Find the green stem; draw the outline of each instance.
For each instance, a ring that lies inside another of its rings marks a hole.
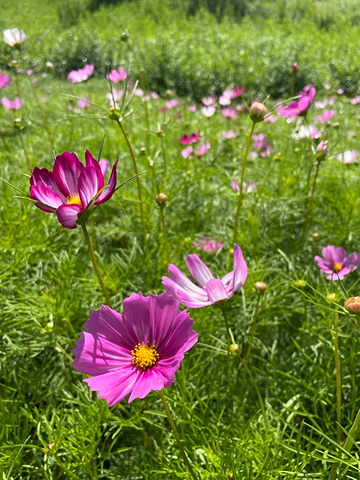
[[[244,367],[247,368],[253,343],[255,333],[256,329],[258,313],[259,309],[260,299],[260,295],[259,293],[255,309],[252,324],[249,343],[248,348],[245,355],[244,363]]]
[[[240,189],[239,194],[239,198],[235,216],[233,231],[233,244],[236,243],[239,218],[241,208],[243,200],[243,186],[248,155],[250,148],[253,134],[255,126],[255,122],[252,122],[250,133],[248,138],[245,152],[244,157],[242,164],[242,168],[239,189]]]
[[[341,387],[341,382],[340,359],[339,353],[338,334],[338,330],[339,326],[338,321],[338,314],[336,311],[335,316],[333,335],[334,349],[335,366],[336,372],[336,403],[337,429],[336,427],[337,433],[337,444],[341,445]]]
[[[231,340],[230,329],[228,320],[226,312],[226,306],[222,306],[221,309],[225,323],[226,328],[227,344],[227,352],[226,365],[226,369],[227,381],[230,388],[232,383],[231,380],[231,376],[230,359],[230,355],[231,351],[230,350],[231,344]]]
[[[29,170],[32,170],[31,165],[31,164],[27,151],[23,137],[21,131],[19,131],[19,134],[20,140],[24,154],[26,161],[27,167],[28,165]]]
[[[106,301],[106,304],[110,307],[112,307],[111,301],[108,293],[104,283],[102,277],[96,258],[88,232],[85,224],[81,224],[82,227],[85,239],[93,266],[99,282],[101,288]]]
[[[253,387],[254,388],[258,398],[259,403],[263,418],[264,422],[265,435],[268,436],[268,426],[265,407],[260,390],[259,389],[252,374],[247,365],[244,364],[244,367],[247,374],[248,374]]]
[[[147,233],[143,206],[143,202],[141,185],[139,176],[138,175],[138,170],[135,156],[131,144],[120,120],[118,118],[117,123],[121,130],[127,144],[128,149],[131,157],[136,178],[138,193],[140,213],[145,248],[145,252],[147,252]]]
[[[164,395],[163,391],[160,390],[159,393],[161,399],[167,416],[167,418],[171,427],[176,440],[177,445],[184,460],[184,461],[188,468],[190,473],[194,480],[198,480],[198,479],[190,463],[183,446],[182,444],[178,433],[174,422],[170,411]]]
[[[65,356],[70,363],[73,363],[73,359],[63,348],[57,341],[56,344],[55,343],[57,349]]]
[[[305,240],[306,234],[307,234],[308,224],[309,219],[312,209],[313,202],[315,190],[321,162],[321,160],[318,160],[317,163],[312,187],[305,213],[305,217],[304,222],[300,245],[302,246],[302,245]]]
[[[170,262],[170,252],[168,239],[165,224],[164,209],[162,208],[160,208],[160,217],[163,234],[164,245],[166,254],[166,263],[169,264]]]
[[[161,138],[161,147],[163,159],[163,175],[166,176],[167,170],[167,158],[165,145],[165,141],[163,135]]]

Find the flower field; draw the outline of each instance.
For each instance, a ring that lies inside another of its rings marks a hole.
[[[234,1],[230,10],[212,7],[212,2],[186,2],[186,13],[179,2],[120,2],[66,1],[53,4],[37,0],[44,14],[38,17],[30,0],[24,0],[24,19],[17,14],[11,1],[5,3],[0,51],[0,191],[0,479],[245,479],[288,480],[297,478],[360,479],[359,316],[360,311],[359,124],[360,87],[357,66],[346,57],[332,58],[331,49],[346,37],[337,26],[349,22],[347,47],[356,60],[357,9],[330,2],[327,12],[311,1],[311,17],[300,0],[285,16],[278,1],[270,18],[265,1],[260,14]],[[119,17],[113,52],[101,20],[114,27]],[[255,24],[274,45],[265,48],[260,37],[252,44]],[[291,14],[304,26],[296,46],[296,35],[291,29]],[[238,25],[243,29],[241,50],[234,56]],[[318,49],[310,49],[312,35],[318,28]],[[165,26],[172,8],[180,15]],[[157,24],[158,36],[150,36]],[[189,46],[197,34],[200,41]],[[48,36],[41,49],[38,42]]]

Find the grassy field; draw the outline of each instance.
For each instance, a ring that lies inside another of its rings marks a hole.
[[[345,298],[358,295],[359,271],[350,272],[341,282],[329,280],[313,259],[328,245],[345,248],[347,253],[358,252],[360,178],[357,163],[343,164],[336,156],[359,147],[359,104],[350,101],[359,93],[356,4],[326,3],[311,20],[303,2],[291,2],[284,19],[278,2],[270,19],[268,2],[263,4],[262,17],[251,10],[237,23],[224,16],[221,22],[204,9],[187,18],[183,13],[166,25],[163,19],[169,7],[180,8],[182,3],[126,2],[90,13],[80,1],[77,21],[65,28],[75,3],[38,2],[39,16],[32,1],[23,0],[20,17],[15,2],[5,1],[0,28],[19,27],[28,35],[20,51],[0,46],[2,66],[16,58],[18,68],[5,69],[13,82],[1,90],[2,97],[20,97],[26,102],[20,110],[10,111],[1,106],[0,127],[0,320],[0,479],[155,479],[192,478],[180,455],[157,391],[129,404],[125,400],[110,408],[83,381],[85,376],[72,367],[72,350],[90,314],[105,302],[80,229],[64,229],[53,214],[44,213],[29,200],[29,177],[36,166],[53,170],[54,155],[74,151],[83,163],[86,148],[113,164],[118,157],[118,185],[135,175],[129,146],[105,99],[110,87],[104,73],[120,65],[130,71],[127,98],[131,99],[131,87],[137,80],[145,95],[133,96],[121,122],[135,156],[140,177],[146,239],[140,215],[137,181],[133,178],[92,214],[87,225],[113,309],[122,312],[124,299],[137,292],[159,294],[164,291],[161,279],[171,262],[190,278],[185,262],[187,255],[197,253],[218,279],[232,269],[234,236],[248,264],[248,276],[242,288],[227,302],[225,311],[230,333],[231,355],[223,315],[218,305],[189,310],[200,339],[185,356],[172,387],[164,390],[182,441],[198,479],[359,479],[359,444],[356,440],[357,428],[351,430],[359,409],[359,333],[357,317],[343,309]],[[234,234],[234,221],[240,198],[230,182],[239,184],[252,123],[246,111],[254,98],[261,99],[277,121],[256,123],[254,135],[264,134],[269,148],[260,150],[252,139],[244,179],[256,182],[254,192],[243,194],[238,231]],[[318,93],[305,118],[288,119],[276,114],[276,105],[312,82]],[[224,117],[218,97],[225,88],[247,87],[244,95],[233,100],[237,118]],[[205,154],[185,156],[179,139],[192,133],[202,134],[193,152],[209,141]],[[74,85],[65,79],[70,70],[94,62],[94,77]],[[202,97],[216,95],[216,113],[209,118],[202,113]],[[203,236],[221,243],[220,249],[211,252],[194,245]],[[329,152],[321,162],[315,151],[320,140],[328,140]],[[320,139],[299,138],[308,125],[318,128]],[[296,33],[291,15],[298,12],[303,28]],[[324,124],[316,117],[334,109],[334,117]],[[156,201],[159,192],[169,197],[163,210]],[[253,283],[266,281],[267,291],[261,295]],[[76,102],[85,96],[91,104],[82,110]],[[291,63],[300,65],[293,86]],[[177,98],[180,104],[162,111],[168,101]],[[325,17],[332,20],[322,27],[316,22]],[[120,39],[123,31],[130,33],[127,43]],[[155,90],[160,98],[144,98]],[[234,138],[225,138],[222,132],[234,132]],[[126,87],[124,82],[112,86],[116,90]]]

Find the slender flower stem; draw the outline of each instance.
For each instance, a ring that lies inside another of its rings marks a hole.
[[[167,170],[167,157],[165,145],[165,141],[163,135],[161,138],[161,148],[163,159],[163,175],[166,176]]]
[[[244,364],[245,370],[248,366],[248,364],[252,347],[255,333],[256,329],[258,315],[260,300],[260,294],[259,294],[255,308],[250,335],[250,338],[248,347],[245,355]]]
[[[138,175],[138,170],[135,155],[130,142],[120,119],[117,119],[117,123],[121,130],[127,144],[130,155],[132,160],[134,171],[136,178],[138,193],[140,213],[145,249],[145,253],[147,250],[147,231],[146,227],[145,220],[143,205],[142,191],[141,186],[140,179]]]
[[[106,304],[110,307],[112,307],[111,301],[108,293],[104,283],[102,277],[96,258],[88,232],[85,224],[81,224],[82,227],[85,239],[93,266],[99,282],[101,288],[106,301]]]
[[[28,154],[23,137],[21,131],[19,131],[19,134],[20,140],[24,154],[26,161],[27,167],[28,165],[29,170],[31,170],[31,163]]]
[[[305,239],[307,233],[309,218],[312,210],[314,195],[316,189],[317,179],[318,177],[321,160],[318,160],[316,165],[316,169],[315,173],[312,187],[305,213],[305,216],[301,238],[300,245],[301,247]]]
[[[225,323],[226,328],[227,344],[227,351],[226,368],[226,372],[228,384],[230,387],[232,383],[231,380],[230,358],[231,337],[229,324],[226,312],[226,305],[221,305],[221,309]]]
[[[63,348],[57,341],[56,343],[56,347],[65,357],[70,363],[73,363],[73,359]]]
[[[248,138],[245,152],[242,164],[241,176],[240,180],[239,191],[239,198],[235,216],[233,231],[233,244],[236,243],[239,218],[241,208],[243,200],[243,186],[248,155],[250,148],[253,134],[255,126],[255,122],[252,122],[250,133]]]
[[[160,208],[160,217],[163,234],[164,246],[165,247],[166,263],[169,264],[170,262],[170,251],[168,239],[165,224],[164,209],[162,208]]]
[[[338,331],[339,327],[338,318],[338,314],[336,311],[335,315],[333,335],[334,349],[335,366],[336,372],[336,403],[337,409],[336,407],[337,417],[337,444],[341,445],[341,387],[341,380],[340,361],[338,339]]]
[[[245,372],[249,375],[250,381],[257,395],[259,403],[263,418],[264,422],[265,435],[267,438],[268,434],[268,426],[265,407],[259,387],[258,387],[252,374],[247,365],[244,364]]]
[[[182,444],[178,433],[166,400],[164,394],[162,390],[160,390],[159,393],[161,399],[169,422],[176,440],[178,446],[181,454],[184,460],[184,461],[188,468],[190,473],[194,480],[198,480],[198,479],[190,463],[183,446]]]

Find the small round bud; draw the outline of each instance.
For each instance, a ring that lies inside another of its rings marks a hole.
[[[254,283],[254,286],[256,290],[259,294],[262,294],[267,290],[268,286],[265,282],[261,281],[259,281]]]
[[[320,237],[319,233],[315,232],[311,234],[311,237],[315,240],[319,240],[320,238]]]
[[[336,293],[330,293],[328,294],[327,295],[327,299],[331,301],[335,301],[336,299]]]
[[[144,147],[140,147],[139,152],[141,155],[145,155],[146,153],[146,148]]]
[[[360,296],[355,296],[357,297],[351,297],[346,300],[344,304],[345,309],[350,313],[355,314],[360,314]]]
[[[127,31],[123,31],[121,34],[120,39],[121,41],[126,42],[128,41],[129,37],[129,32]]]
[[[168,198],[166,194],[164,193],[160,193],[156,195],[155,198],[156,203],[161,207],[159,208],[164,208],[167,202]]]
[[[231,344],[229,348],[230,352],[234,355],[237,355],[239,352],[240,348],[238,344]]]
[[[302,288],[306,287],[306,281],[303,279],[298,279],[297,281],[296,279],[295,285],[298,287]]]
[[[16,61],[15,59],[11,61],[9,65],[11,69],[12,68],[18,68],[18,64],[17,59]]]
[[[164,135],[164,131],[161,129],[156,132],[156,133],[158,137],[163,137]]]
[[[339,122],[338,122],[336,122],[332,124],[333,128],[337,130],[338,128],[339,130],[340,124]]]
[[[48,60],[45,64],[46,68],[49,68],[47,69],[52,70],[54,67],[53,63],[49,61]]]
[[[297,63],[293,63],[291,67],[292,71],[295,73],[297,73],[298,69],[299,68]]]
[[[53,323],[54,322],[51,321],[47,322],[47,323],[45,327],[45,331],[48,333],[51,333],[53,330]]]
[[[115,120],[119,120],[121,116],[121,113],[119,109],[112,107],[109,110],[109,118]]]
[[[256,123],[263,121],[267,113],[267,109],[266,108],[262,103],[256,102],[252,104],[252,105],[249,112],[250,117],[253,122]]]
[[[23,127],[21,118],[16,118],[14,119],[13,120],[13,126],[16,128],[21,129]]]

